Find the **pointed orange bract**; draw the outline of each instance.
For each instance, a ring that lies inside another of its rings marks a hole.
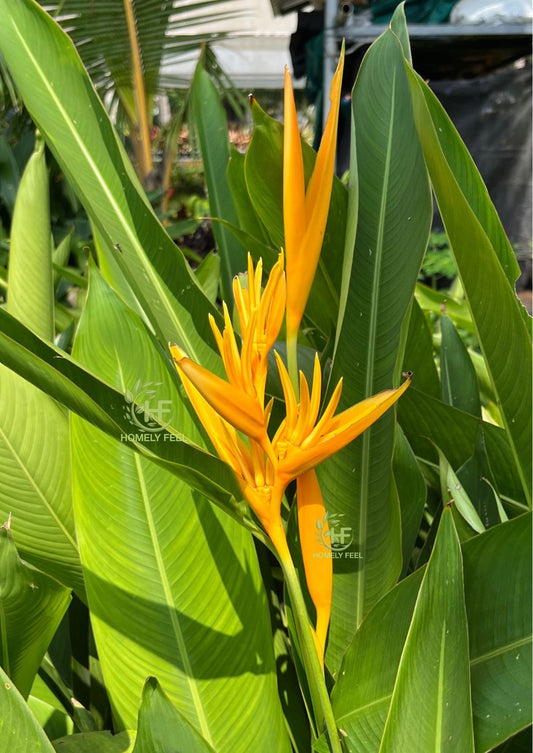
[[[293,340],[297,334],[317,268],[328,216],[335,164],[336,142],[344,57],[342,52],[332,83],[330,94],[331,106],[313,171],[306,191],[304,178],[302,150],[290,75],[287,68],[285,74],[283,190],[284,228],[287,277],[287,340]]]
[[[321,523],[323,532],[327,532],[328,528],[326,511],[315,470],[310,470],[297,478],[297,493],[298,523],[300,544],[309,593],[316,610],[316,623],[315,636],[319,657],[323,660],[326,640],[330,618],[333,581],[333,559],[328,556],[330,551],[325,551],[321,540],[318,535],[317,523]]]

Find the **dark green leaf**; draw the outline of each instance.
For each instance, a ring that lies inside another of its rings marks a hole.
[[[442,315],[440,319],[442,336],[440,357],[443,398],[444,402],[470,414],[481,417],[481,406],[478,383],[474,367],[466,348],[449,317]]]
[[[369,50],[360,69],[352,96],[359,189],[358,221],[349,288],[341,329],[337,342],[330,386],[343,376],[344,385],[341,408],[345,408],[381,390],[392,387],[398,355],[402,322],[408,309],[430,230],[431,202],[428,180],[411,115],[408,86],[403,67],[403,58],[397,38],[388,31]],[[328,667],[336,670],[356,627],[370,608],[397,581],[402,565],[400,509],[391,471],[394,436],[394,415],[391,411],[353,443],[328,461],[318,472],[329,512],[343,515],[343,526],[351,528],[354,546],[360,559],[335,560],[337,574],[328,649]]]
[[[195,70],[190,97],[190,101],[195,127],[198,133],[205,172],[211,215],[222,218],[234,224],[237,222],[237,214],[232,198],[226,173],[230,155],[226,116],[218,95],[217,89],[204,69],[200,60]],[[232,281],[234,276],[246,269],[246,254],[244,248],[226,228],[218,224],[213,224],[213,231],[221,261],[221,278],[222,296],[232,309]]]

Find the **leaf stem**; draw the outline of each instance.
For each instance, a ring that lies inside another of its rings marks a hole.
[[[319,658],[301,587],[288,547],[282,553],[278,545],[278,552],[285,581],[288,590],[301,649],[304,666],[310,690],[313,708],[317,724],[319,731],[325,728],[329,742],[330,753],[342,753],[337,727],[324,677],[324,671]]]

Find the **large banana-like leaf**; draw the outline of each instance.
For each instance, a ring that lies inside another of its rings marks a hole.
[[[139,702],[146,676],[155,675],[183,715],[218,752],[289,750],[278,696],[269,616],[251,536],[169,472],[107,436],[74,415],[71,420],[74,501],[81,556],[84,567],[95,637],[104,677],[119,727],[135,727]],[[96,272],[92,273],[88,300],[73,348],[79,360],[121,390],[144,395],[145,410],[167,414],[178,429],[200,443],[201,438],[160,353],[137,319]]]
[[[8,527],[5,523],[0,529],[0,664],[7,672],[23,696],[27,697],[42,659],[55,632],[67,608],[70,598],[69,592],[56,581],[23,563],[19,557]]]
[[[344,376],[343,408],[383,389],[392,387],[403,319],[408,309],[428,237],[431,218],[431,203],[428,180],[410,111],[408,83],[403,69],[403,57],[396,38],[389,30],[377,40],[363,61],[353,93],[353,105],[359,192],[358,219],[349,290],[333,363],[332,384]],[[341,524],[352,529],[354,547],[359,551],[359,559],[336,560],[333,606],[328,653],[329,667],[336,669],[354,631],[372,605],[394,584],[400,573],[402,561],[399,505],[391,474],[395,416],[390,412],[351,445],[318,469],[328,512],[344,516]]]
[[[476,753],[484,753],[531,722],[531,614],[530,605],[531,515],[527,514],[495,527],[463,544],[465,595],[468,624],[475,744]],[[333,695],[333,704],[339,726],[347,732],[347,746],[349,753],[378,753],[397,673],[425,568],[421,568],[393,588],[374,608],[363,622],[346,654]]]
[[[527,498],[531,503],[531,435],[531,323],[516,295],[513,286],[518,274],[518,267],[511,247],[476,168],[454,127],[439,102],[424,81],[416,75],[406,59],[406,66],[412,98],[416,127],[445,229],[447,233],[471,313],[479,343],[489,372],[512,450],[516,471],[521,481]],[[396,23],[401,23],[403,13],[400,9],[396,15]]]
[[[239,496],[238,486],[233,475],[224,463],[198,446],[191,443],[182,430],[170,425],[161,431],[162,440],[146,442],[144,432],[131,422],[131,412],[139,407],[136,403],[126,400],[126,396],[81,367],[65,353],[42,341],[22,324],[0,308],[0,357],[9,368],[56,399],[116,440],[135,449],[143,455],[159,463],[208,497],[238,520],[243,520],[243,509],[236,501]],[[32,429],[31,418],[39,428],[44,417],[34,410],[30,401],[26,406],[25,423]],[[34,428],[32,437],[38,437],[38,430]],[[47,420],[53,426],[53,420],[47,415]],[[64,417],[58,406],[54,404],[57,411]],[[2,403],[7,411],[10,405]]]
[[[164,345],[172,339],[200,361],[208,360],[212,352],[204,343],[201,336],[211,337],[207,317],[209,311],[218,316],[199,286],[183,257],[157,219],[141,189],[104,108],[98,97],[71,41],[50,17],[32,0],[0,0],[0,48],[30,113],[101,235],[120,266],[153,327]]]
[[[32,713],[14,684],[0,666],[0,752],[5,753],[54,753],[54,749],[43,731],[39,726]]]
[[[433,551],[423,578],[399,666],[379,753],[403,753],[408,750],[417,753],[457,751],[474,753],[474,744],[469,669],[468,637],[463,578],[463,566],[459,542],[450,509],[444,509]]]
[[[495,526],[481,536],[474,537],[464,547],[465,593],[470,636],[470,649],[474,727],[477,753],[484,753],[532,722],[532,662],[531,577],[531,549],[532,541],[531,514],[526,514],[507,523]]]
[[[77,550],[70,490],[70,471],[68,445],[68,421],[65,413],[53,400],[4,366],[0,364],[0,517],[5,521],[10,513],[13,518],[13,534],[23,558],[83,594],[83,581]],[[49,340],[53,339],[53,283],[49,204],[49,189],[43,142],[40,137],[20,181],[12,226],[9,273],[9,291],[7,309],[39,336]]]

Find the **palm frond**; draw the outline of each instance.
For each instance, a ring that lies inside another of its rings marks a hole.
[[[129,0],[133,10],[147,96],[154,95],[158,90],[161,65],[199,48],[203,42],[210,41],[225,35],[224,31],[212,31],[223,22],[235,24],[248,8],[243,0]],[[132,85],[131,47],[127,28],[124,0],[62,0],[58,2],[41,2],[42,6],[57,20],[73,40],[87,69],[96,85],[104,94],[115,87],[125,95]]]

